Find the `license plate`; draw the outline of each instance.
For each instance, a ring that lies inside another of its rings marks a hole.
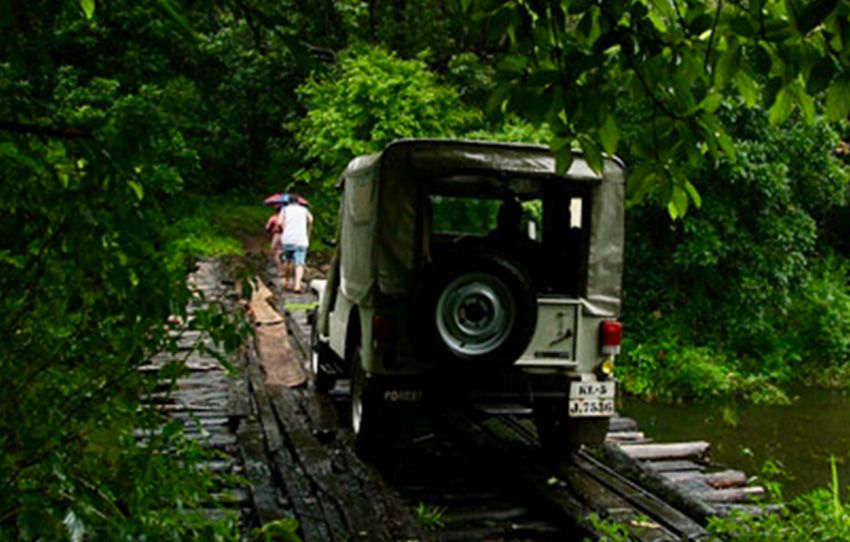
[[[572,382],[570,386],[569,405],[569,417],[599,417],[610,416],[614,414],[614,401],[616,386],[614,382]]]

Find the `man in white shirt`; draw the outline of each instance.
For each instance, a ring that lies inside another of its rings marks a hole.
[[[313,217],[306,206],[297,203],[298,198],[293,198],[292,202],[281,209],[279,217],[279,222],[283,229],[281,237],[281,241],[283,252],[283,275],[284,289],[299,293],[303,292],[302,283],[310,233],[313,221]]]

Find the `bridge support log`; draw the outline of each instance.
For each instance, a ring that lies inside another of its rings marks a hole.
[[[646,460],[668,460],[691,459],[699,461],[707,462],[710,454],[710,443],[703,441],[694,441],[692,442],[670,443],[636,444],[621,444],[620,447],[625,454],[635,459]]]

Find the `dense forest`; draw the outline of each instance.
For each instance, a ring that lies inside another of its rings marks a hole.
[[[137,404],[146,385],[133,369],[154,352],[174,347],[162,325],[168,315],[180,315],[189,295],[184,275],[194,256],[238,252],[227,226],[261,227],[263,209],[244,206],[274,191],[293,190],[308,196],[317,216],[318,238],[334,230],[337,198],[333,185],[347,161],[402,137],[463,137],[548,144],[566,168],[574,146],[596,167],[603,152],[620,154],[629,165],[624,323],[629,338],[617,371],[627,393],[671,400],[741,395],[755,401],[783,401],[789,383],[844,387],[850,383],[850,212],[848,208],[850,80],[850,3],[833,1],[787,2],[612,1],[330,0],[0,1],[0,173],[3,191],[0,200],[0,404],[0,539],[238,538],[235,523],[172,512],[203,500],[212,482],[190,466],[199,452],[168,427],[144,447],[136,446],[131,430],[161,423]],[[238,345],[243,323],[213,310],[194,321],[226,347]]]

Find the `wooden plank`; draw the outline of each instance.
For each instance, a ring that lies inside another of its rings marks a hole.
[[[304,422],[297,417],[298,406],[293,395],[288,387],[280,385],[269,385],[268,389],[270,399],[287,438],[291,443],[294,457],[301,465],[306,476],[321,489],[323,499],[334,501],[341,513],[348,530],[347,540],[353,538],[381,542],[391,542],[393,538],[368,500],[363,498],[362,492],[352,492],[350,488],[344,488],[341,481],[344,477],[332,471],[332,459],[327,449],[315,437]]]
[[[375,469],[361,460],[355,453],[351,442],[341,448],[346,467],[359,482],[362,494],[368,495],[372,505],[376,510],[383,524],[386,525],[395,540],[421,540],[425,538],[418,524],[407,507],[401,500],[396,491],[387,484]]]
[[[757,486],[750,487],[719,489],[699,494],[698,497],[704,501],[712,503],[742,503],[747,501],[754,497],[760,496],[764,495],[765,491],[763,487]]]
[[[610,442],[619,442],[634,443],[634,441],[640,441],[640,443],[646,443],[651,442],[651,439],[647,439],[643,431],[621,431],[611,432],[609,431],[606,435],[606,440]]]
[[[713,488],[719,488],[741,487],[746,485],[747,477],[743,472],[735,470],[727,470],[711,473],[707,473],[697,470],[692,470],[688,471],[666,472],[661,474],[667,479],[674,483],[692,479],[700,479]]]
[[[229,419],[248,417],[251,413],[251,404],[250,395],[247,382],[244,378],[235,378],[228,381],[229,398],[226,409]]]
[[[259,367],[256,363],[248,363],[247,370],[251,390],[254,396],[262,429],[264,434],[268,451],[273,453],[282,447],[283,442],[272,407],[265,389],[264,381],[264,377]]]
[[[333,461],[339,482],[347,493],[369,496],[369,503],[374,509],[380,524],[386,526],[394,540],[421,540],[425,537],[409,509],[401,500],[396,491],[389,487],[380,475],[372,466],[365,463],[354,451],[354,444],[349,433],[338,433],[337,409],[327,395],[317,395],[304,388],[292,388],[284,391],[291,400],[287,399],[291,410],[299,410],[305,418],[302,423],[307,422],[311,429],[310,433],[333,454]],[[293,315],[288,314],[288,321],[294,321]],[[301,356],[306,356],[308,352],[302,352]]]
[[[306,478],[290,452],[283,444],[283,439],[263,381],[263,376],[252,352],[248,350],[247,371],[257,407],[267,449],[271,457],[278,476],[283,482],[301,527],[302,539],[306,542],[328,542],[341,539],[331,534],[320,499],[312,490],[310,481]]]
[[[540,457],[520,457],[517,451],[503,442],[492,438],[479,427],[473,424],[463,415],[447,409],[438,416],[470,447],[470,453],[478,453],[493,463],[511,465],[511,469],[507,469],[499,476],[509,476],[512,482],[517,485],[517,490],[523,490],[526,496],[557,515],[565,515],[595,538],[600,538],[603,534],[592,527],[587,518],[594,510],[577,498],[574,492],[569,490],[566,484],[551,483],[553,473],[543,466],[549,463],[541,461]]]
[[[628,455],[621,449],[621,445],[603,444],[599,449],[606,463],[616,470],[619,474],[628,478],[639,485],[647,489],[702,524],[705,524],[714,513],[713,507],[684,492],[675,485],[664,479],[651,469],[647,467],[647,463],[636,460]]]
[[[600,517],[613,520],[627,527],[629,539],[638,542],[650,541],[655,542],[673,542],[681,539],[658,523],[641,521],[639,517],[639,511],[627,500],[601,483],[595,477],[576,465],[562,465],[559,470],[559,474],[568,484],[573,491],[580,496],[594,511]]]
[[[705,478],[708,484],[716,488],[720,488],[741,487],[746,485],[748,477],[744,472],[736,470],[725,470],[706,474],[705,473]]]
[[[581,451],[574,454],[573,460],[576,466],[580,468],[614,491],[625,500],[635,507],[663,524],[674,532],[676,540],[685,539],[697,539],[706,537],[707,533],[701,525],[657,496],[637,484],[621,477],[616,471],[585,452]]]
[[[658,461],[647,461],[643,464],[652,470],[660,473],[665,472],[692,471],[694,470],[701,471],[705,470],[705,466],[691,461],[683,460],[660,460]]]
[[[694,459],[701,461],[707,461],[710,453],[710,443],[703,441],[694,441],[692,442],[662,443],[642,444],[619,444],[622,451],[632,458],[642,460]]]
[[[609,432],[628,431],[638,431],[638,424],[634,419],[626,417],[615,416],[609,419]]]
[[[263,442],[263,433],[258,420],[243,420],[239,425],[237,431],[244,468],[243,476],[251,483],[249,487],[255,512],[260,525],[285,517],[285,512],[278,502],[277,493],[273,480],[271,468],[267,461],[266,451]]]

